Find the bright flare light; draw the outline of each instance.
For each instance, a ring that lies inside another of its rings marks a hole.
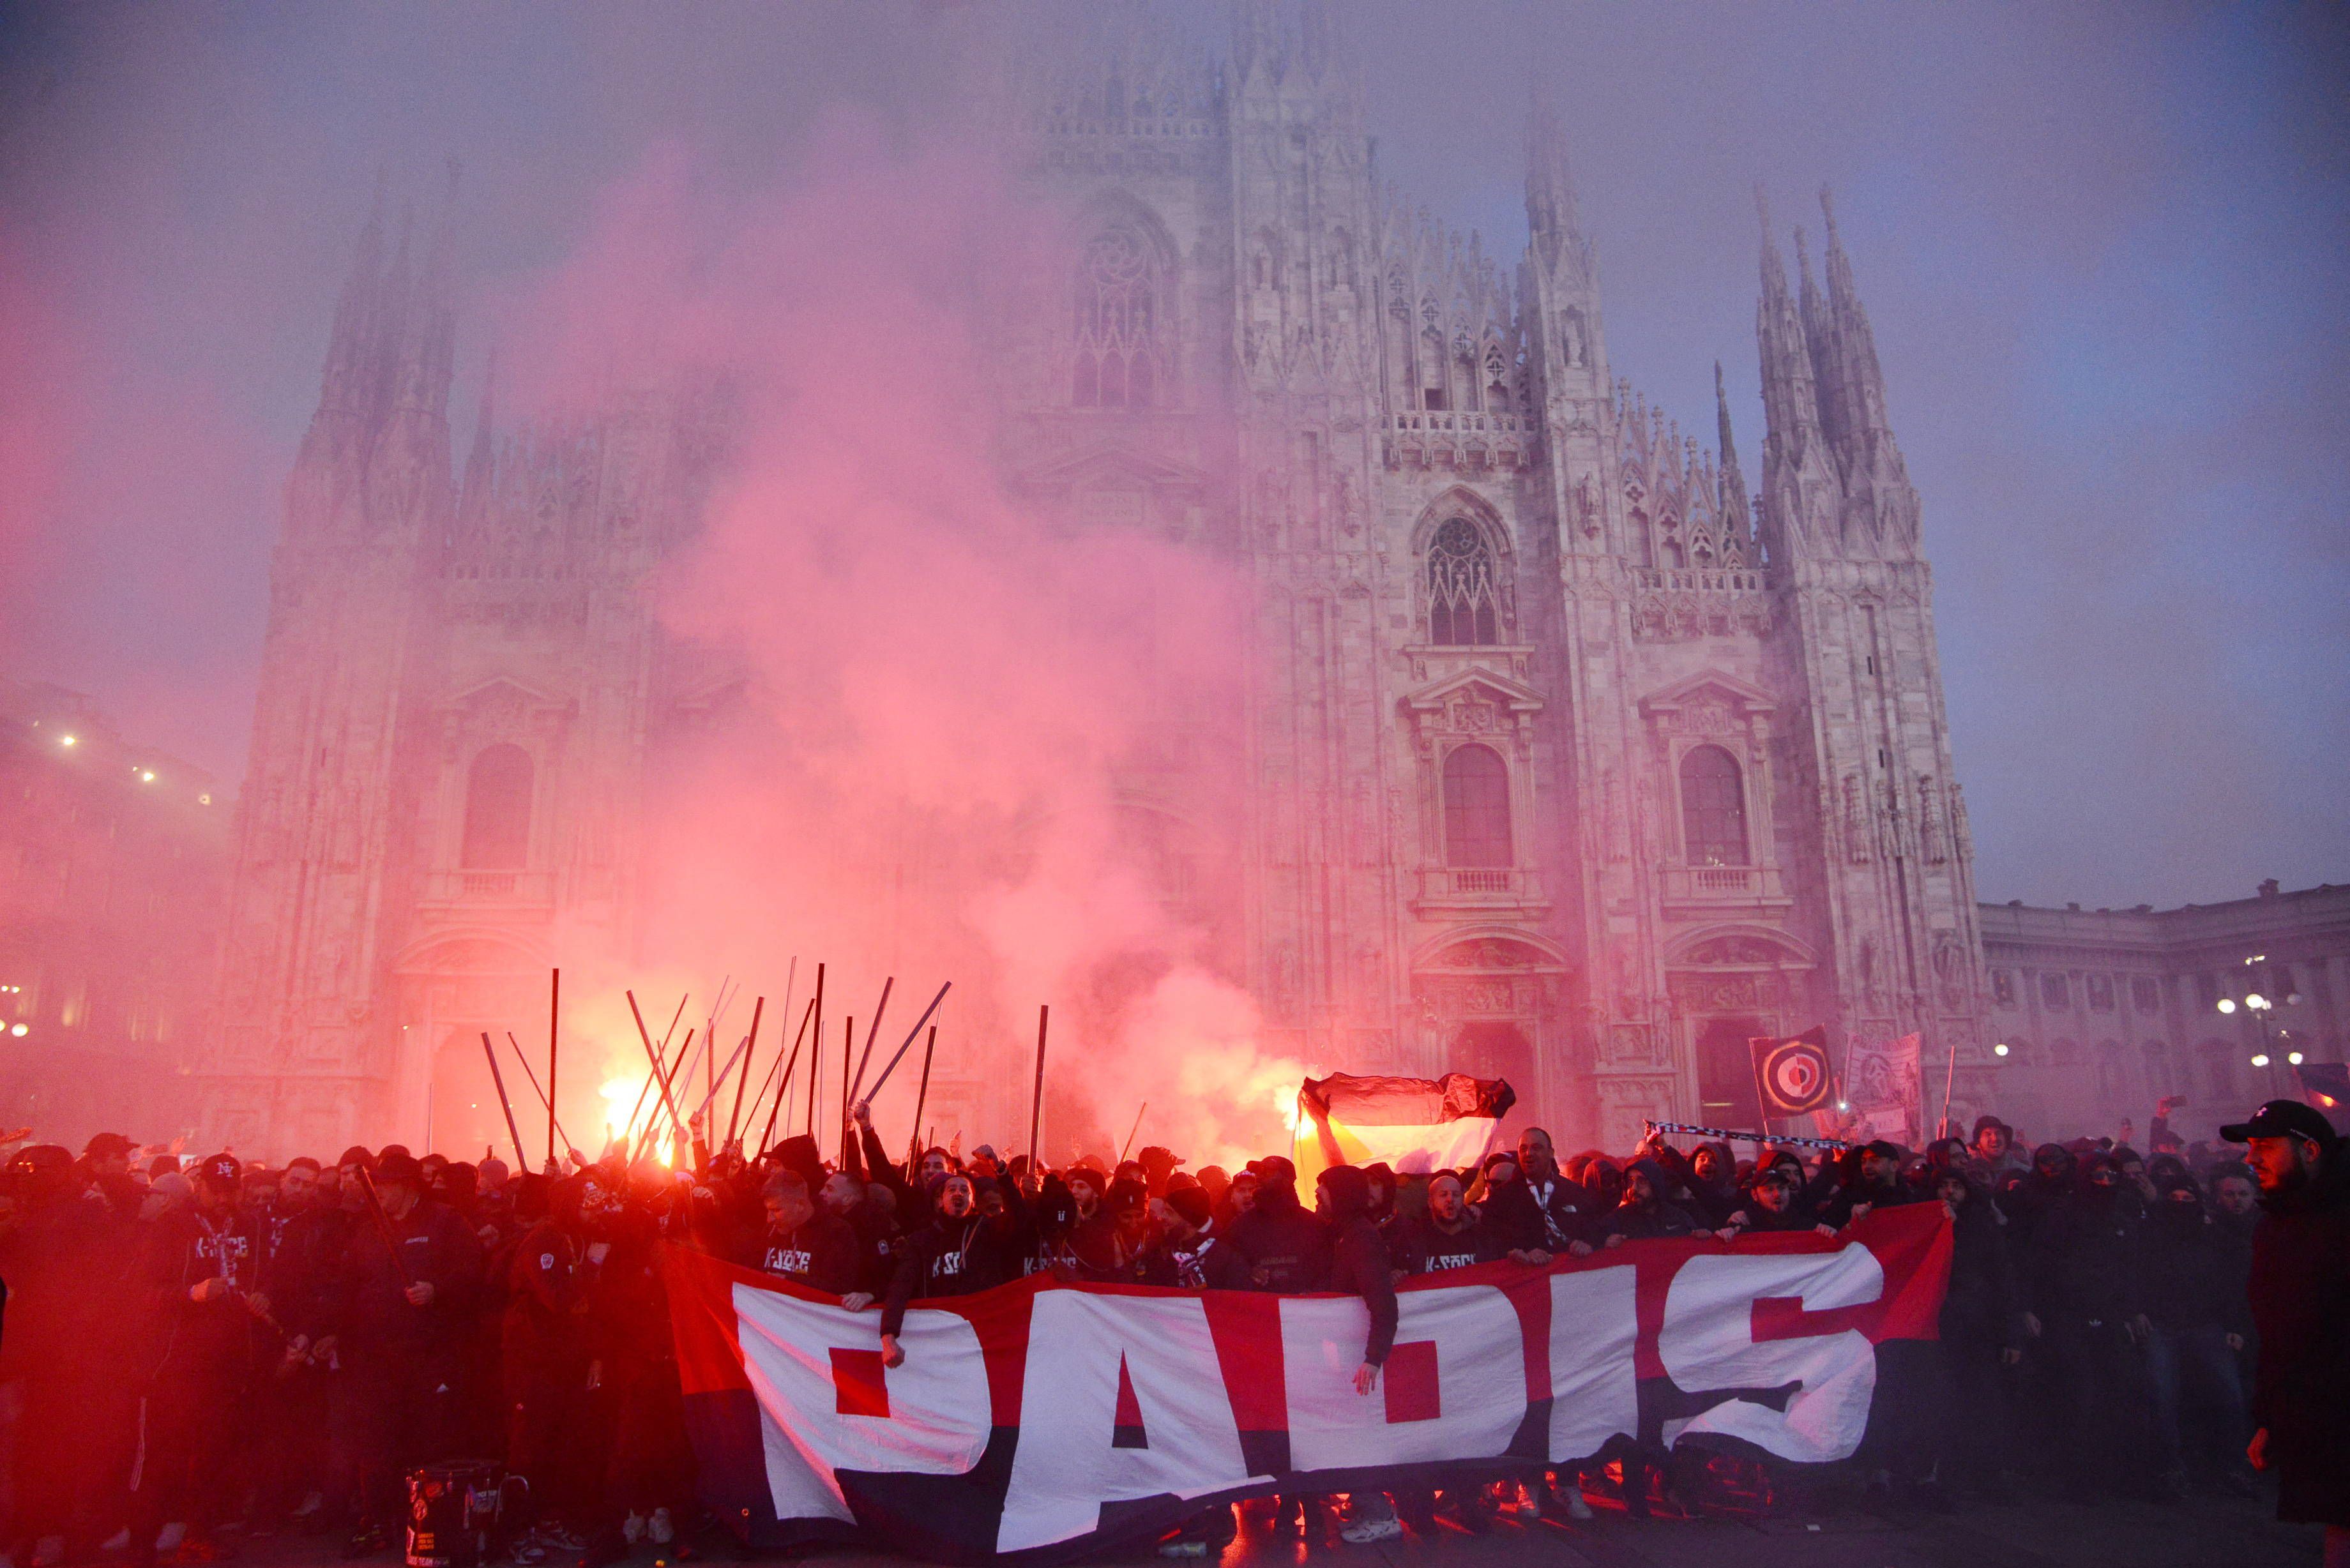
[[[14,1036],[22,1038],[28,1033],[28,1025],[20,1023],[14,1025],[8,1032]]]
[[[78,744],[78,737],[70,733],[60,736],[60,745],[70,749]]]

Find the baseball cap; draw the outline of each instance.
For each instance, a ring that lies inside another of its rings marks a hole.
[[[128,1157],[133,1150],[133,1146],[124,1134],[102,1132],[91,1137],[85,1146],[84,1158],[93,1159]]]
[[[2328,1120],[2316,1108],[2296,1100],[2275,1099],[2261,1105],[2248,1121],[2224,1126],[2219,1129],[2220,1137],[2229,1142],[2245,1142],[2256,1137],[2293,1136],[2331,1147],[2337,1136]]]
[[[234,1156],[224,1151],[205,1158],[197,1163],[191,1175],[195,1178],[227,1184],[237,1183],[243,1173],[243,1167]]]

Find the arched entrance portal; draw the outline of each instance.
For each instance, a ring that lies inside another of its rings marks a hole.
[[[1455,938],[1416,961],[1411,983],[1419,1023],[1419,1071],[1432,1075],[1455,1071],[1507,1081],[1516,1092],[1516,1104],[1502,1127],[1505,1139],[1525,1126],[1547,1121],[1555,1127],[1566,1117],[1565,1055],[1566,1027],[1564,991],[1568,968],[1549,944],[1513,932]]]
[[[1765,1128],[1750,1042],[1755,1036],[1783,1036],[1811,1026],[1820,1015],[1810,983],[1814,966],[1808,951],[1783,932],[1739,926],[1693,933],[1668,953],[1668,983],[1675,1026],[1687,1054],[1698,1123],[1743,1130]]]
[[[1454,1037],[1447,1067],[1478,1078],[1505,1080],[1516,1090],[1519,1097],[1510,1112],[1503,1118],[1496,1147],[1512,1143],[1520,1130],[1535,1122],[1531,1109],[1537,1075],[1533,1044],[1519,1023],[1504,1020],[1474,1020],[1461,1023]]]
[[[398,1077],[398,1127],[420,1155],[431,1149],[474,1161],[490,1143],[512,1164],[513,1151],[480,1040],[485,1030],[495,1043],[510,1096],[520,1096],[514,1107],[534,1162],[544,1158],[545,1117],[514,1061],[505,1037],[509,1029],[544,1058],[547,975],[542,959],[518,943],[485,934],[446,937],[411,949],[396,966],[400,1050]]]

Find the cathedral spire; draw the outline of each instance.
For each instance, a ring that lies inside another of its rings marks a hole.
[[[380,306],[383,230],[382,216],[385,180],[380,170],[368,220],[364,225],[335,313],[329,346],[323,371],[317,415],[321,421],[330,416],[362,420],[371,411],[368,371],[372,360],[374,318]]]
[[[494,346],[489,354],[482,397],[472,445],[463,472],[460,495],[459,518],[461,528],[476,529],[486,518],[490,498],[495,488],[495,394],[498,356]]]
[[[1850,262],[1840,242],[1830,191],[1823,185],[1820,193],[1826,234],[1825,263],[1827,284],[1827,309],[1841,362],[1839,378],[1848,403],[1846,412],[1851,434],[1886,430],[1884,385],[1870,324],[1856,290]]]
[[[1563,254],[1580,264],[1583,249],[1578,210],[1564,132],[1552,102],[1537,90],[1529,119],[1525,201],[1530,232],[1536,248],[1546,265],[1555,268]]]
[[[1267,81],[1277,83],[1284,71],[1284,43],[1279,0],[1235,0],[1232,8],[1232,60],[1236,85],[1245,85],[1262,74]]]
[[[1790,292],[1783,262],[1773,237],[1766,196],[1758,186],[1756,196],[1761,229],[1761,291],[1757,312],[1757,339],[1766,420],[1758,535],[1773,560],[1784,561],[1814,541],[1834,539],[1842,487],[1823,431],[1814,362],[1803,316]],[[1814,293],[1805,261],[1803,274],[1806,293]]]
[[[1748,494],[1737,456],[1721,364],[1718,359],[1714,366],[1717,398],[1719,455],[1719,476],[1718,510],[1726,528],[1733,529],[1742,538],[1748,535],[1751,528]]]

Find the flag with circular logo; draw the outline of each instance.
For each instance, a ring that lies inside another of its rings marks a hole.
[[[1793,1116],[1825,1107],[1832,1097],[1832,1079],[1824,1025],[1791,1038],[1758,1037],[1750,1038],[1757,1079],[1767,1116]]]

